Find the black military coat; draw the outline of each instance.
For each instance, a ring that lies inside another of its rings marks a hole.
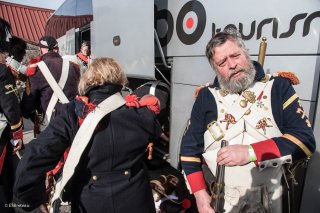
[[[5,64],[0,64],[0,113],[4,114],[7,120],[9,125],[7,127],[0,138],[0,154],[1,154],[3,150],[5,145],[9,142],[10,138],[9,132],[10,128],[10,126],[14,126],[20,123],[21,119],[21,113],[20,109],[19,100],[15,90],[16,88],[14,76],[12,75],[10,71],[6,66]]]
[[[18,97],[14,90],[16,89],[14,76],[12,74],[5,64],[0,64],[0,113],[4,115],[7,120],[8,124],[3,131],[0,137],[0,213],[13,212],[13,208],[9,208],[4,205],[11,203],[12,199],[12,189],[14,176],[13,165],[13,156],[12,154],[13,148],[10,142],[10,129],[21,128],[21,115]]]
[[[53,93],[53,91],[45,78],[38,67],[35,74],[29,77],[30,85],[30,94],[28,95],[25,93],[22,100],[22,112],[24,117],[30,118],[33,112],[37,109],[44,113],[45,113],[48,105]],[[70,100],[74,99],[77,94],[77,87],[80,77],[80,72],[78,66],[70,62],[68,78],[63,91],[67,98]],[[48,52],[42,56],[42,59],[48,67],[48,68],[56,81],[58,83],[62,72],[62,66],[63,60],[59,54],[54,52]],[[62,104],[58,102],[55,107],[55,113],[53,113],[53,116],[58,113]]]
[[[10,125],[12,125],[16,124],[20,121],[21,117],[21,114],[19,104],[19,100],[15,90],[16,88],[14,76],[12,75],[10,71],[6,66],[5,64],[0,64],[0,113],[4,113],[7,118]]]
[[[100,121],[88,146],[83,154],[72,180],[71,186],[72,190],[72,212],[115,212],[119,213],[132,212],[155,212],[154,204],[147,173],[142,164],[141,158],[145,153],[149,141],[157,138],[160,134],[161,129],[154,112],[144,107],[138,108],[131,108],[123,106],[109,114]],[[45,173],[54,168],[65,150],[71,143],[79,127],[79,121],[88,108],[76,99],[62,107],[61,112],[38,137],[27,146],[25,153],[17,170],[17,178],[15,184],[15,194],[22,203],[28,203],[33,209],[46,201],[45,190]],[[121,90],[121,86],[115,85],[108,85],[91,89],[88,94],[89,101],[97,104],[112,94]]]

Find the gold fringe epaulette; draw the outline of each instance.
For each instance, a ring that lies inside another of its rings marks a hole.
[[[274,75],[272,76],[277,77],[281,77],[289,79],[291,81],[292,85],[296,85],[300,83],[300,82],[298,78],[293,72],[287,71],[280,71],[272,74]]]

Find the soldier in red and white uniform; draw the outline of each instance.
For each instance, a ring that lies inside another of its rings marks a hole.
[[[282,166],[311,156],[315,149],[315,141],[310,122],[304,112],[298,96],[291,85],[297,83],[297,78],[289,72],[278,73],[273,76],[265,75],[261,66],[257,63],[252,63],[243,41],[237,32],[233,31],[217,33],[208,43],[206,53],[210,63],[216,72],[218,80],[211,86],[207,86],[200,90],[192,110],[190,124],[181,144],[181,165],[191,189],[195,196],[199,212],[216,212],[210,205],[211,199],[207,191],[202,169],[202,165],[205,161],[212,173],[216,174],[217,165],[225,165],[224,192],[224,206],[225,212],[282,212],[282,206],[281,198],[282,194],[281,179],[283,173]],[[220,149],[221,140],[227,140],[229,145]]]
[[[89,41],[83,41],[81,45],[80,52],[76,54],[78,64],[80,65],[80,71],[82,75],[88,68],[88,66],[91,62],[90,51],[90,45]]]

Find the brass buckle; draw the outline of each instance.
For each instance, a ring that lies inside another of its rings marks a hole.
[[[224,132],[217,122],[215,121],[210,122],[207,126],[207,128],[211,135],[214,139],[215,141],[219,141],[220,140],[225,136]],[[211,127],[213,126],[217,127],[220,133],[222,134],[219,135],[215,135],[217,134],[213,131],[212,131]]]

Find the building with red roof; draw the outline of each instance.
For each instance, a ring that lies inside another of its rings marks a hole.
[[[23,39],[28,43],[33,44],[38,44],[39,38],[43,36],[45,32],[45,26],[48,19],[53,14],[54,10],[36,7],[29,6],[18,4],[0,1],[0,17],[4,19],[10,23],[12,28],[12,34]]]

